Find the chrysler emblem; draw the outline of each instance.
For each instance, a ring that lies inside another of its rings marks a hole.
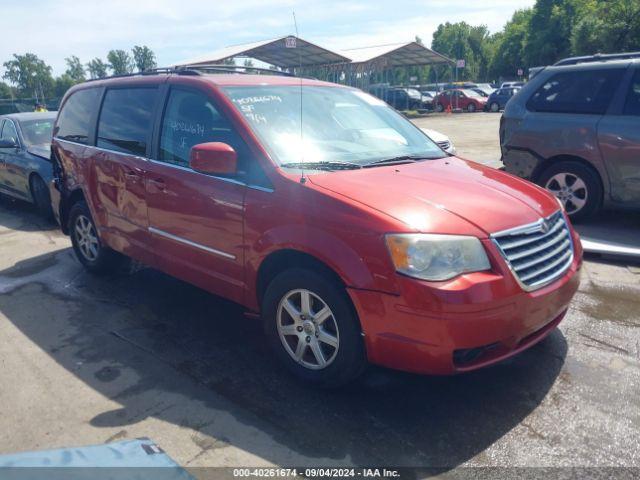
[[[540,225],[540,229],[542,233],[548,233],[549,229],[550,231],[550,226],[548,221],[544,220],[543,220]]]

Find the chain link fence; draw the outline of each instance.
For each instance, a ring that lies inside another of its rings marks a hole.
[[[14,98],[12,99],[0,99],[0,115],[23,112],[33,112],[37,104],[43,103],[41,99],[31,98]],[[62,97],[57,98],[51,98],[45,100],[44,104],[49,111],[57,111]]]

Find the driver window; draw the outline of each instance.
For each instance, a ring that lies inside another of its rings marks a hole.
[[[238,160],[238,174],[242,174],[246,171],[248,156],[248,150],[244,142],[227,119],[218,111],[212,101],[205,95],[198,92],[174,89],[170,93],[162,122],[160,141],[159,160],[165,162],[185,167],[189,167],[189,159],[191,147],[198,144],[210,142],[220,142],[225,143],[233,147],[237,154]]]

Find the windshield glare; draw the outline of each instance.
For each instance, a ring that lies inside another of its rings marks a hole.
[[[44,120],[35,120],[21,121],[20,124],[24,141],[26,146],[47,145],[51,143],[53,124],[53,119],[48,119]]]
[[[432,159],[445,157],[444,152],[423,133],[382,101],[358,90],[344,88],[317,86],[254,86],[250,87],[228,87],[223,90],[244,117],[278,164],[306,162],[339,162],[364,164],[399,156],[413,156]]]

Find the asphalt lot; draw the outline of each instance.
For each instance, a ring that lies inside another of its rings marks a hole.
[[[103,443],[125,438],[150,437],[182,466],[333,465],[439,467],[447,470],[467,466],[571,467],[640,466],[640,270],[637,265],[588,258],[583,267],[582,286],[565,320],[547,339],[514,359],[488,369],[455,377],[421,377],[372,368],[358,384],[341,391],[317,391],[300,386],[281,370],[266,348],[257,321],[244,318],[240,307],[151,269],[107,277],[89,276],[75,259],[68,240],[54,226],[39,219],[28,205],[0,198],[0,453]],[[426,118],[417,123],[450,135],[462,156],[489,162],[495,159],[497,139],[489,140],[500,116],[493,114],[467,114]],[[487,137],[487,144],[477,145],[474,139]]]

